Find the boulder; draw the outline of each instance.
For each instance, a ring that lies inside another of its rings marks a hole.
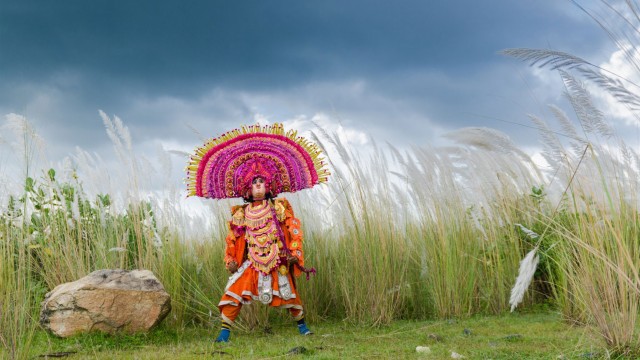
[[[124,332],[128,333],[145,332],[161,322],[171,310],[170,296],[151,271],[145,270],[98,270],[76,281],[56,286],[51,292],[47,293],[43,302],[40,317],[40,323],[44,328],[61,337],[67,337],[72,335],[96,330],[109,333]]]

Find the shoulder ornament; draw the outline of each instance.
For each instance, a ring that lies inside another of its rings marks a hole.
[[[245,218],[244,207],[238,207],[233,213],[232,219],[231,221],[233,225],[238,226],[245,226]]]
[[[275,199],[274,202],[274,206],[277,218],[279,222],[284,222],[286,217],[285,210],[285,201],[287,201],[283,198],[279,199]]]

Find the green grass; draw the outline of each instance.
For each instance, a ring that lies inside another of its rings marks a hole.
[[[604,344],[589,327],[572,326],[562,321],[559,314],[545,311],[525,314],[518,313],[500,316],[475,316],[467,319],[430,321],[394,321],[389,325],[378,327],[357,326],[345,322],[329,321],[309,324],[316,334],[310,337],[299,336],[293,324],[279,318],[271,321],[270,332],[260,328],[250,332],[234,331],[229,344],[215,344],[211,341],[217,333],[217,329],[187,328],[180,330],[164,328],[157,329],[148,334],[129,336],[112,336],[101,334],[89,334],[66,339],[55,338],[40,330],[36,334],[31,351],[32,357],[61,352],[75,352],[68,358],[125,359],[189,359],[201,358],[246,359],[289,358],[288,352],[295,348],[304,347],[307,351],[294,357],[313,359],[390,359],[430,359],[450,358],[452,350],[470,359],[554,359],[561,355],[568,359],[596,358],[605,356]],[[429,346],[431,354],[416,353],[416,346]],[[471,331],[465,335],[465,329]]]

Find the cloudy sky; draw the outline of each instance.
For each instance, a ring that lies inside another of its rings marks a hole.
[[[189,151],[199,144],[201,137],[212,137],[245,123],[285,121],[307,128],[313,118],[331,131],[340,128],[357,145],[366,142],[365,134],[397,146],[439,144],[444,133],[466,126],[485,126],[500,129],[526,148],[536,148],[536,131],[513,123],[528,124],[527,113],[548,116],[547,103],[561,104],[563,88],[555,72],[533,68],[497,52],[512,47],[549,48],[570,52],[599,64],[610,60],[615,49],[601,29],[571,1],[551,0],[523,1],[502,0],[484,1],[299,1],[155,1],[3,0],[0,4],[0,115],[19,114],[27,117],[47,144],[49,161],[58,161],[77,147],[106,154],[111,146],[98,111],[120,117],[129,128],[137,150],[143,152],[159,147]],[[586,8],[598,2],[581,1]]]

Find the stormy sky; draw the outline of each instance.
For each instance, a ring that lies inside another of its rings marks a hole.
[[[340,126],[356,145],[366,141],[364,135],[399,146],[437,144],[445,133],[466,126],[487,126],[503,131],[524,147],[536,147],[536,131],[513,123],[529,124],[527,114],[548,115],[547,104],[561,104],[563,88],[556,72],[532,68],[519,61],[499,54],[500,50],[517,47],[548,48],[569,52],[597,63],[608,62],[615,50],[604,32],[572,2],[556,0],[518,1],[504,0],[482,1],[266,1],[155,1],[3,0],[0,4],[0,115],[17,114],[26,116],[46,142],[50,161],[57,161],[78,147],[100,153],[111,146],[98,111],[120,117],[129,128],[136,148],[142,152],[160,146],[187,151],[200,144],[200,139],[214,136],[246,123],[286,121],[306,128],[312,118],[331,131]],[[581,1],[587,7],[598,1]]]

